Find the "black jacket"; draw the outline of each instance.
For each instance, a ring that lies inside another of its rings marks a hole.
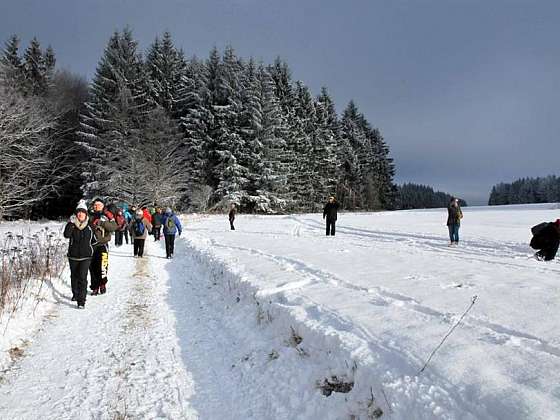
[[[324,207],[323,216],[324,219],[326,217],[328,221],[336,221],[337,219],[337,212],[340,206],[338,202],[334,202],[332,203],[328,202]]]
[[[74,260],[83,260],[91,258],[93,254],[93,242],[95,241],[93,231],[90,225],[86,226],[83,230],[78,229],[72,222],[68,222],[64,230],[64,237],[69,239],[68,258]]]
[[[560,241],[560,233],[558,228],[555,223],[550,222],[543,226],[541,223],[540,229],[535,229],[534,235],[532,239],[530,244],[533,249],[544,249],[557,248]]]
[[[229,220],[232,221],[234,220],[236,215],[236,211],[235,209],[231,209],[229,212]]]

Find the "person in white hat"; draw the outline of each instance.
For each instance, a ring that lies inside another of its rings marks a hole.
[[[137,257],[142,258],[144,253],[145,241],[152,229],[152,225],[151,224],[144,215],[144,212],[139,208],[135,213],[134,220],[131,222],[130,227],[131,239],[132,237],[134,248],[134,256]]]
[[[69,239],[68,257],[71,275],[72,300],[77,302],[78,308],[83,309],[85,306],[87,291],[87,276],[94,250],[93,251],[94,233],[89,223],[86,203],[81,200],[65,227],[64,232],[64,237]]]

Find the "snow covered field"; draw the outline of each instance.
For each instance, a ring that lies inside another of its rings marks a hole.
[[[459,248],[447,247],[446,213],[441,210],[340,214],[336,237],[325,237],[321,215],[265,216],[238,216],[235,231],[230,231],[226,216],[187,217],[183,238],[178,241],[175,260],[166,260],[160,244],[149,243],[147,259],[133,259],[130,245],[111,250],[109,294],[88,299],[85,312],[74,309],[67,282],[56,284],[56,311],[44,322],[41,332],[29,337],[23,356],[0,376],[0,419],[73,418],[330,419],[556,419],[560,410],[560,345],[557,310],[560,299],[560,263],[536,262],[528,245],[531,225],[560,217],[557,205],[466,208]],[[479,299],[420,375],[426,359],[467,308],[476,294]]]

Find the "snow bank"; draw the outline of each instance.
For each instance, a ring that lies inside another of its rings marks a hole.
[[[356,326],[329,310],[302,298],[294,298],[283,293],[271,294],[258,288],[258,279],[251,278],[237,262],[220,260],[210,249],[190,244],[186,251],[190,263],[202,268],[213,282],[220,284],[227,303],[222,320],[245,338],[239,343],[247,354],[247,363],[259,365],[261,381],[255,385],[264,397],[277,394],[277,401],[266,414],[274,418],[330,419],[351,418],[368,418],[389,417],[395,419],[409,419],[412,412],[415,419],[454,419],[460,413],[463,419],[481,419],[488,414],[474,404],[457,404],[461,400],[458,390],[448,389],[433,385],[433,380],[415,376],[416,367],[401,354],[374,342]],[[328,392],[327,384],[347,384],[350,392]]]
[[[529,419],[549,419],[560,411],[560,396],[555,374],[560,368],[560,344],[552,315],[558,306],[559,264],[543,264],[531,259],[532,251],[528,246],[529,228],[543,220],[556,220],[558,212],[548,207],[522,208],[466,209],[460,248],[447,248],[446,214],[435,211],[384,212],[371,214],[341,214],[335,238],[325,238],[320,215],[275,216],[238,216],[235,233],[228,230],[226,218],[217,216],[195,221],[186,228],[187,256],[221,286],[231,312],[224,311],[224,319],[247,338],[239,344],[253,353],[264,379],[256,385],[268,396],[274,390],[286,400],[276,412],[271,407],[270,418],[375,418],[381,411],[391,419]],[[480,297],[473,309],[436,355],[426,371],[419,375],[421,366],[469,305],[474,294]],[[329,395],[319,385],[334,381],[334,376],[343,384]]]

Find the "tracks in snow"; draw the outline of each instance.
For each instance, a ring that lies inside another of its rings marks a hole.
[[[456,321],[456,314],[442,311],[421,304],[412,297],[391,291],[378,286],[372,287],[363,287],[345,280],[329,272],[312,266],[299,259],[272,254],[252,248],[229,245],[223,245],[212,239],[210,241],[213,247],[228,249],[244,252],[263,258],[279,266],[285,271],[292,271],[297,272],[300,279],[282,284],[277,287],[260,290],[258,296],[270,296],[293,290],[319,285],[325,285],[336,288],[341,288],[354,292],[365,294],[373,305],[380,306],[387,306],[413,312],[439,320],[451,325]],[[507,342],[529,351],[541,352],[554,357],[560,357],[560,348],[551,345],[548,341],[533,335],[526,333],[470,315],[462,322],[468,327],[477,330],[479,336],[492,337],[495,343],[503,343]],[[362,332],[365,339],[372,339],[371,333]]]

